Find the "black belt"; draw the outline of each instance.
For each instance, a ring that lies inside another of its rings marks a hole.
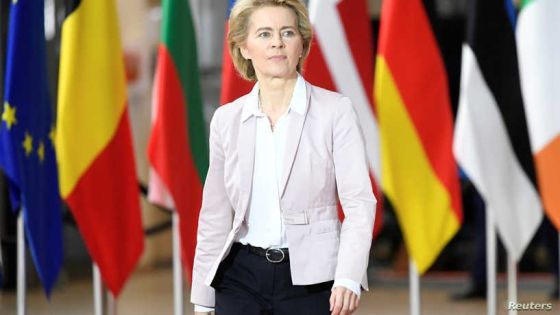
[[[289,260],[289,253],[288,248],[271,248],[265,249],[260,247],[256,247],[249,245],[241,245],[247,248],[249,252],[250,252],[256,255],[261,256],[266,258],[268,262],[275,263],[280,263]]]

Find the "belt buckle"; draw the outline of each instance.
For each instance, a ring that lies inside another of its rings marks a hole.
[[[285,253],[280,249],[274,248],[270,248],[266,250],[265,254],[266,260],[272,263],[278,263],[282,262],[285,258]],[[274,252],[278,252],[281,253],[281,258],[278,260],[274,260],[270,257]]]

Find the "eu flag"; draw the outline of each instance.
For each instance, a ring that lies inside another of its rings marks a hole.
[[[11,0],[10,18],[8,30],[4,97],[2,109],[0,132],[0,165],[8,178],[12,203],[14,210],[21,208],[25,226],[25,231],[31,254],[37,271],[46,293],[48,297],[60,271],[62,260],[62,241],[60,197],[58,185],[56,162],[54,147],[54,126],[51,120],[51,109],[48,89],[46,55],[46,46],[44,28],[44,0]]]

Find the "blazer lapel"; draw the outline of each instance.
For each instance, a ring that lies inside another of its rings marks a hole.
[[[287,182],[290,175],[294,160],[296,155],[303,129],[306,117],[309,110],[310,102],[310,95],[311,91],[308,83],[305,83],[306,89],[306,100],[307,106],[305,111],[302,115],[296,112],[295,111],[290,114],[294,114],[292,115],[286,141],[285,153],[283,166],[283,170],[280,185],[280,197],[282,197],[284,193]]]
[[[254,165],[255,146],[256,134],[256,118],[252,116],[241,122],[238,138],[238,149],[240,184],[240,188],[242,204],[241,214],[244,215],[247,209],[249,202],[249,198],[251,194]]]

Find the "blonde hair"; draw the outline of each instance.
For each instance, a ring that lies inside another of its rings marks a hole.
[[[312,27],[309,20],[307,8],[300,0],[237,0],[231,10],[229,18],[229,31],[227,37],[229,51],[234,65],[239,74],[245,79],[251,81],[257,81],[255,70],[252,64],[251,60],[246,60],[242,55],[240,49],[240,45],[246,41],[248,34],[249,20],[252,13],[257,9],[267,6],[285,7],[290,9],[295,13],[297,20],[297,26],[303,42],[303,50],[302,55],[297,65],[297,71],[300,73],[304,62],[309,53],[312,39]]]

